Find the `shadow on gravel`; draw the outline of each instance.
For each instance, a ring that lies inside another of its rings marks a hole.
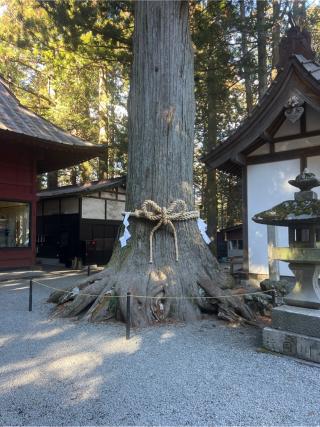
[[[35,295],[34,312],[27,312],[27,290],[25,282],[0,289],[0,299],[3,307],[0,311],[0,425],[251,425],[315,425],[320,423],[319,410],[319,391],[320,369],[299,365],[292,360],[255,352],[261,344],[261,331],[250,327],[231,328],[216,320],[206,320],[192,324],[159,325],[152,328],[133,330],[132,339],[125,341],[125,326],[119,323],[95,324],[58,319],[48,320],[50,306],[45,303],[47,291],[38,291]]]

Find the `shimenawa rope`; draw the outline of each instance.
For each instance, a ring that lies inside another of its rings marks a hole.
[[[168,225],[171,229],[174,238],[176,258],[176,262],[179,260],[178,243],[176,230],[173,221],[184,221],[198,218],[200,214],[196,211],[187,211],[187,204],[182,200],[176,200],[171,203],[168,208],[159,206],[158,204],[151,200],[145,200],[140,209],[136,209],[135,211],[130,213],[130,216],[147,219],[151,221],[157,221],[157,223],[150,232],[149,240],[150,250],[150,258],[149,262],[153,263],[153,234],[163,225]]]

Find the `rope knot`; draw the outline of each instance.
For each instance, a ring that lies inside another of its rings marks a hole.
[[[150,232],[149,242],[150,240],[150,263],[153,263],[153,234],[163,225],[170,227],[174,238],[176,257],[177,262],[179,258],[178,251],[178,246],[176,230],[173,221],[182,221],[199,218],[199,215],[197,211],[187,211],[187,204],[182,200],[177,200],[171,203],[168,208],[159,206],[158,204],[151,200],[145,200],[142,205],[140,210],[138,209],[129,215],[132,216],[147,219],[151,221],[156,221],[157,223]]]
[[[168,224],[170,220],[169,221],[169,217],[167,213],[167,210],[164,206],[161,210],[162,218],[161,217],[163,225],[167,225]]]

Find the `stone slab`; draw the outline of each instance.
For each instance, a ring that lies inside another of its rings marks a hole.
[[[315,309],[311,309],[286,305],[282,305],[284,306],[277,307],[272,310],[272,328],[295,333],[297,334],[320,338],[320,310]]]
[[[320,339],[318,338],[297,334],[291,332],[278,330],[267,327],[263,329],[263,346],[267,349],[271,351],[313,362],[320,363]]]

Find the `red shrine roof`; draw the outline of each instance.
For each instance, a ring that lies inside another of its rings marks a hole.
[[[105,150],[105,146],[92,144],[81,139],[66,132],[62,129],[36,114],[22,105],[9,88],[4,79],[0,77],[0,142],[17,142],[32,145],[36,145],[37,152],[40,156],[37,166],[38,172],[41,173],[46,171],[55,170],[76,164],[103,154]]]

